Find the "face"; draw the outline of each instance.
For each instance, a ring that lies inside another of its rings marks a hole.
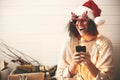
[[[87,35],[86,34],[87,25],[88,21],[83,19],[82,21],[82,19],[76,22],[76,28],[81,36]],[[80,17],[79,16],[79,18],[80,18]]]

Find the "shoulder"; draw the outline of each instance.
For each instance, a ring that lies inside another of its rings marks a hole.
[[[99,43],[102,48],[105,47],[103,48],[107,47],[111,47],[112,49],[112,43],[110,39],[108,37],[101,35],[101,36],[97,38],[98,45]]]
[[[111,43],[111,40],[107,37],[102,35],[99,37],[98,37],[97,41],[98,40],[103,43]]]
[[[78,39],[76,37],[67,35],[65,37],[65,41],[63,41],[67,44],[74,44],[78,42]]]
[[[68,34],[66,37],[65,35],[65,41],[64,39],[62,50],[61,48],[62,53],[65,51],[73,51],[75,46],[78,45],[78,41],[77,38],[69,36]]]

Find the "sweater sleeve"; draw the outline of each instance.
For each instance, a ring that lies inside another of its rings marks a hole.
[[[72,80],[74,80],[73,77],[72,79],[68,69],[69,66],[71,61],[71,54],[73,53],[70,46],[71,45],[70,42],[70,38],[67,38],[63,46],[60,54],[59,57],[58,68],[57,66],[56,76],[60,76],[64,78],[68,78]]]
[[[65,53],[64,55],[64,51],[61,55],[60,53],[60,58],[58,64],[57,71],[56,72],[56,76],[58,79],[59,80],[65,79],[72,80],[76,80],[76,77],[71,77],[71,76],[68,69],[69,64],[70,63],[66,61],[66,57],[67,58]]]
[[[99,57],[96,65],[97,67],[100,71],[97,76],[95,80],[113,80],[113,66],[112,62],[113,62],[112,56],[113,52],[112,45],[111,41],[109,39],[103,38],[105,39],[101,40],[101,43],[99,49]]]
[[[56,76],[69,77],[70,77],[70,75],[68,69],[69,64],[66,60],[66,56],[67,58],[66,54],[66,50],[68,46],[68,42],[69,43],[67,40],[64,44],[64,46],[62,48],[61,52],[59,56],[58,67],[57,66]]]

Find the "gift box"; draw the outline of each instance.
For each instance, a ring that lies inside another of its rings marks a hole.
[[[48,66],[38,66],[24,65],[20,65],[22,66],[17,66],[16,69],[13,70],[8,77],[8,80],[55,80],[50,78],[55,75],[55,70],[56,72],[57,66],[56,65],[49,69],[49,68],[46,67]]]
[[[43,73],[25,73],[21,74],[13,74],[8,76],[8,80],[46,80],[44,78],[45,74]]]

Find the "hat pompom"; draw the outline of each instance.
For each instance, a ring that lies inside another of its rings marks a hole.
[[[104,24],[105,23],[105,19],[104,18],[99,16],[100,17],[96,17],[94,20],[94,21],[97,26],[100,26]]]

